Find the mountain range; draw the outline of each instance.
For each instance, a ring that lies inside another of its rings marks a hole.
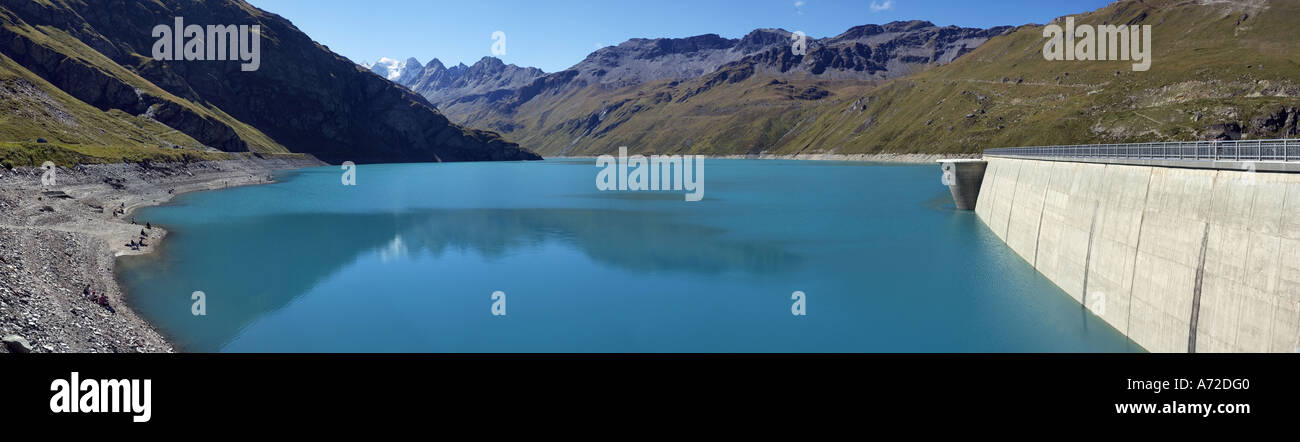
[[[736,40],[710,34],[684,38],[640,38],[597,50],[568,70],[548,74],[534,68],[521,68],[488,56],[468,67],[445,68],[436,58],[417,75],[409,72],[421,69],[418,60],[406,60],[401,76],[392,76],[392,67],[381,62],[369,68],[423,95],[455,121],[502,132],[543,153],[565,155],[608,152],[623,144],[640,145],[642,149],[698,150],[702,143],[707,153],[730,153],[740,146],[746,151],[764,144],[759,140],[736,140],[730,143],[717,137],[740,126],[762,125],[770,127],[788,124],[786,110],[830,97],[845,88],[856,89],[887,79],[902,77],[952,62],[992,38],[1011,30],[1010,26],[982,29],[937,26],[924,20],[852,27],[838,36],[818,39],[801,36],[783,29],[758,29]],[[709,90],[744,81],[752,76],[770,79],[751,94],[703,97]],[[669,107],[675,111],[709,117],[703,125],[683,126],[678,112],[654,112]],[[687,135],[684,141],[665,146],[663,135]],[[674,127],[654,135],[652,127],[668,128],[671,120]],[[743,103],[744,96],[757,99],[757,103]]]
[[[910,21],[851,27],[838,35],[799,42],[798,35],[782,29],[757,29],[737,39],[708,34],[684,38],[639,38],[596,50],[568,69],[549,73],[486,56],[471,65],[387,59],[360,66],[314,41],[286,19],[237,0],[0,0],[0,147],[0,162],[6,165],[39,163],[40,156],[104,162],[143,157],[204,158],[237,151],[248,155],[309,154],[330,162],[468,161],[538,159],[538,154],[574,156],[616,152],[621,145],[636,153],[748,154],[973,153],[989,147],[1056,144],[1288,137],[1297,135],[1300,118],[1300,31],[1300,2],[1289,0],[1119,0],[1097,10],[1072,16],[1081,24],[1152,25],[1154,61],[1148,72],[1130,71],[1128,61],[1048,61],[1043,56],[1043,24],[977,29]],[[146,31],[178,16],[197,24],[244,24],[261,26],[261,68],[245,73],[238,62],[156,60],[149,55],[156,39]]]
[[[99,149],[170,149],[192,153],[247,152],[258,154],[305,153],[330,162],[466,161],[540,159],[537,155],[490,132],[454,125],[423,97],[373,74],[312,40],[286,19],[251,6],[243,0],[174,1],[133,0],[0,0],[0,105],[8,109],[0,127],[0,150],[11,152],[38,140],[47,147],[83,152]],[[157,61],[150,55],[157,39],[148,32],[159,24],[171,25],[176,16],[198,25],[260,25],[260,69],[245,73],[237,61]]]
[[[616,152],[620,145],[641,153],[755,154],[974,153],[989,147],[1032,145],[1279,137],[1296,136],[1300,93],[1296,78],[1300,68],[1300,28],[1290,25],[1300,18],[1300,2],[1289,0],[1119,0],[1101,9],[1073,16],[1079,24],[1151,25],[1154,30],[1154,64],[1148,72],[1133,72],[1126,61],[1047,61],[1043,56],[1043,24],[978,29],[936,26],[923,20],[854,27],[835,37],[807,40],[806,54],[797,54],[789,31],[760,28],[737,40],[708,35],[677,39],[636,39],[595,51],[568,70],[546,74],[485,58],[457,75],[459,87],[437,82],[398,82],[425,96],[454,122],[492,131],[546,155],[589,155]]]

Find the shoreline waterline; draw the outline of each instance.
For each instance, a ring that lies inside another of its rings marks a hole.
[[[124,220],[132,218],[143,209],[166,206],[174,203],[176,199],[189,194],[203,192],[225,190],[243,187],[273,184],[279,182],[269,175],[264,181],[259,178],[246,181],[238,180],[231,184],[229,177],[213,176],[197,187],[190,187],[169,193],[165,199],[158,199],[151,203],[144,203],[129,208],[120,216]],[[135,301],[126,285],[122,283],[120,276],[120,260],[124,257],[155,257],[161,255],[161,250],[167,242],[163,240],[173,233],[164,225],[153,225],[149,232],[157,232],[156,237],[151,237],[152,243],[149,249],[133,253],[114,252],[112,259],[114,264],[109,270],[118,291],[122,294],[120,304],[122,309],[138,315]],[[187,352],[185,348],[177,344],[175,338],[165,333],[156,323],[141,315],[147,325],[171,347],[171,352]],[[291,172],[312,167],[322,167],[330,165],[321,161],[320,164],[308,164],[287,168],[267,168],[267,174]],[[220,187],[216,186],[217,181],[224,181]],[[116,248],[115,244],[109,243],[110,249]],[[228,160],[242,162],[251,160]]]
[[[168,230],[159,226],[147,230],[144,219],[133,225],[132,220],[141,209],[171,203],[177,196],[204,191],[268,183],[267,177],[275,172],[325,165],[311,156],[283,156],[177,163],[138,164],[132,163],[94,164],[55,169],[55,185],[41,186],[42,170],[33,168],[13,169],[0,174],[0,200],[7,208],[0,219],[0,231],[13,246],[5,251],[6,261],[20,265],[11,289],[27,294],[27,303],[12,303],[8,317],[41,317],[39,326],[0,317],[0,327],[8,334],[17,334],[31,341],[35,352],[62,353],[127,352],[176,352],[173,339],[161,333],[156,325],[136,312],[135,302],[117,276],[118,260],[124,256],[153,254],[168,238]],[[100,306],[81,294],[86,286],[107,297],[114,312]],[[145,229],[150,246],[134,251],[125,244]],[[40,274],[42,269],[60,269],[54,275]],[[63,253],[41,253],[53,249]]]

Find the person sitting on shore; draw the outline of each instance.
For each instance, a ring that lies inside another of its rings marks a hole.
[[[147,222],[146,223],[146,229],[151,230],[152,230],[152,228],[151,223]]]
[[[140,233],[141,238],[148,237],[148,234],[143,230],[141,230]]]
[[[83,290],[83,296],[88,297],[90,297],[92,292],[89,284]]]
[[[108,301],[108,300],[106,295],[100,295],[98,299],[98,303],[115,315],[115,310]]]

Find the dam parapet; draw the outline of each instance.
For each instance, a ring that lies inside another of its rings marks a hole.
[[[1300,139],[1279,139],[1275,140],[1242,140],[1079,145],[1022,147],[987,149],[983,155],[1009,158],[1021,158],[1043,160],[1185,168],[1300,173]]]
[[[1293,140],[1262,140],[1243,142],[1156,143],[1140,145],[1061,146],[1046,148],[989,149],[985,153],[986,166],[975,210],[978,217],[1018,255],[1081,304],[1147,350],[1157,352],[1295,352],[1300,350],[1300,172],[1300,142]]]

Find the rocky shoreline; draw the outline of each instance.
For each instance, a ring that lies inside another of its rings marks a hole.
[[[245,159],[183,163],[82,165],[55,170],[55,185],[42,186],[42,170],[32,168],[0,169],[0,335],[3,339],[0,352],[77,353],[132,352],[175,352],[173,345],[130,308],[113,274],[117,256],[148,253],[167,235],[163,228],[144,229],[145,220],[132,224],[133,212],[142,207],[161,204],[182,193],[269,182],[274,171],[326,165],[309,156],[287,156],[265,159]],[[115,313],[82,294],[87,286],[106,296]],[[134,250],[126,245],[145,229],[149,246]]]

